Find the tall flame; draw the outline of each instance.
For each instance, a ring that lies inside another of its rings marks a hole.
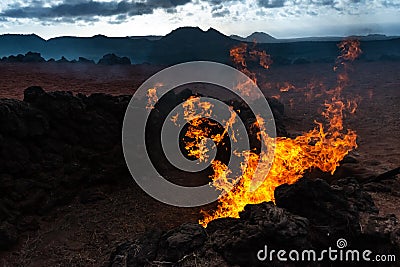
[[[226,194],[221,197],[216,211],[211,214],[204,212],[205,216],[199,223],[205,227],[209,222],[218,218],[231,217],[237,218],[247,204],[256,204],[266,201],[274,201],[274,191],[277,186],[285,183],[292,184],[302,177],[308,170],[317,169],[333,174],[341,161],[348,152],[357,147],[356,140],[357,135],[352,129],[344,130],[343,121],[343,113],[346,108],[355,106],[346,104],[341,97],[341,92],[348,82],[347,69],[347,63],[357,58],[361,52],[358,40],[345,40],[339,46],[341,52],[334,70],[338,72],[337,79],[337,86],[330,91],[331,99],[325,102],[325,110],[323,114],[329,124],[325,127],[321,122],[316,122],[316,127],[308,132],[293,139],[282,137],[276,138],[275,147],[275,154],[270,171],[263,177],[253,177],[257,168],[269,162],[270,158],[262,153],[259,155],[251,151],[241,153],[246,156],[242,166],[241,176],[236,179],[229,180],[225,177],[230,172],[222,162],[213,162],[214,175],[212,184],[218,189],[225,190]],[[243,67],[241,71],[248,72],[243,56],[243,48],[234,48],[232,55],[240,55],[234,57],[234,62],[238,62]],[[263,129],[264,125],[258,125],[260,133],[264,135],[263,139],[267,146],[272,142],[271,138],[267,136]],[[254,179],[262,181],[257,189],[251,188]],[[231,185],[225,181],[238,181],[233,190],[228,191]],[[339,72],[340,66],[345,67]],[[264,175],[261,173],[257,172],[257,175]],[[221,183],[221,179],[226,182]]]
[[[269,69],[271,64],[273,63],[271,56],[264,51],[253,50],[249,51],[247,43],[242,43],[237,46],[233,47],[230,51],[230,56],[237,69],[245,74],[255,82],[257,82],[257,78],[256,73],[249,71],[247,64],[247,60],[256,62],[265,69]],[[256,45],[254,42],[254,48]]]
[[[358,40],[346,40],[338,45],[341,53],[336,62],[334,70],[337,74],[337,85],[324,93],[330,97],[324,104],[325,109],[322,113],[325,123],[315,121],[315,128],[293,139],[285,137],[278,137],[274,139],[267,134],[265,122],[258,115],[254,126],[257,130],[258,140],[264,142],[265,148],[273,144],[276,153],[272,156],[263,152],[257,154],[255,151],[234,151],[235,155],[243,158],[241,165],[241,174],[237,177],[232,177],[232,171],[222,162],[214,159],[211,163],[213,172],[211,185],[225,193],[218,201],[218,208],[210,214],[203,211],[205,217],[198,222],[205,228],[209,222],[218,218],[232,217],[236,219],[247,204],[256,204],[266,201],[274,201],[274,190],[278,186],[286,183],[291,184],[297,181],[308,171],[316,169],[333,174],[341,161],[351,150],[357,147],[355,131],[349,129],[345,130],[343,122],[345,112],[355,112],[358,101],[343,99],[342,92],[349,82],[348,72],[349,68],[348,63],[355,60],[361,53],[360,44]],[[205,145],[210,138],[214,143],[214,147],[222,142],[225,136],[229,133],[233,142],[237,141],[232,127],[238,116],[231,106],[230,111],[232,117],[223,123],[224,131],[219,134],[213,133],[211,129],[217,124],[209,121],[213,111],[213,106],[210,102],[201,101],[200,97],[192,96],[183,104],[184,112],[183,117],[189,125],[186,134],[185,147],[189,155],[203,161],[208,161],[209,148]],[[262,51],[248,51],[248,44],[242,44],[231,49],[230,54],[234,63],[238,69],[249,76],[253,81],[257,83],[256,74],[248,70],[246,58],[259,63],[263,68],[268,69],[272,61],[269,55]],[[157,100],[156,87],[148,90],[148,107],[152,108]],[[295,89],[294,85],[285,82],[279,91],[284,92]],[[248,84],[242,84],[236,88],[246,95],[251,93],[248,88]],[[309,86],[311,90],[318,85],[313,82]],[[172,121],[177,122],[178,115],[171,117]],[[307,99],[312,96],[306,94]]]
[[[159,100],[157,94],[157,89],[163,86],[163,84],[159,83],[157,83],[154,87],[147,90],[147,103],[146,108],[147,110],[151,110],[154,109],[155,105],[158,101]]]
[[[212,114],[212,109],[214,105],[205,101],[201,101],[200,97],[195,96],[191,96],[188,100],[183,103],[184,115],[184,119],[189,125],[185,135],[190,140],[185,140],[186,142],[185,148],[187,151],[189,156],[197,158],[201,162],[207,162],[209,158],[208,151],[207,142],[210,138],[214,142],[213,149],[222,142],[224,138],[230,131],[232,140],[236,142],[235,132],[232,127],[236,120],[237,115],[230,106],[230,118],[224,122],[224,131],[221,133],[213,134],[211,128],[218,123],[212,122],[207,118],[210,118]]]

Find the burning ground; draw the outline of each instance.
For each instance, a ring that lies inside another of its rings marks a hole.
[[[354,135],[347,132],[348,127],[356,132],[358,146],[342,161],[333,176],[314,173],[312,179],[303,179],[291,186],[282,185],[288,178],[274,185],[279,187],[262,198],[253,200],[252,204],[275,199],[276,206],[270,203],[246,206],[242,203],[233,215],[241,219],[213,219],[205,230],[196,221],[205,219],[198,209],[175,209],[153,201],[136,187],[125,172],[121,153],[118,149],[118,128],[127,99],[96,95],[88,98],[57,93],[48,95],[37,89],[27,91],[24,103],[9,101],[2,104],[20,117],[24,117],[24,107],[31,108],[44,117],[44,131],[37,131],[35,137],[24,136],[23,129],[33,127],[25,119],[16,126],[3,123],[2,136],[8,140],[12,136],[18,143],[35,140],[27,153],[17,153],[26,163],[38,161],[49,169],[39,169],[43,177],[32,179],[31,174],[22,172],[10,173],[5,181],[21,177],[19,181],[29,188],[28,192],[15,192],[4,182],[2,190],[7,193],[7,201],[2,203],[5,216],[14,215],[14,222],[8,217],[2,229],[13,230],[15,236],[19,236],[19,243],[11,248],[11,252],[3,252],[2,257],[6,265],[22,264],[27,265],[59,264],[64,265],[107,265],[112,252],[111,263],[117,266],[127,261],[133,266],[174,262],[189,266],[211,262],[221,265],[250,263],[255,252],[267,243],[277,248],[292,244],[297,247],[321,247],[332,244],[337,236],[346,237],[353,246],[363,248],[363,244],[371,244],[376,251],[395,249],[397,225],[396,218],[384,215],[398,212],[396,204],[400,186],[395,176],[369,183],[367,179],[399,166],[399,152],[398,91],[399,64],[389,62],[361,63],[355,62],[341,94],[342,99],[349,99],[348,95],[361,97],[356,112],[352,114],[352,104],[344,121],[344,130],[336,140],[346,140],[350,143],[333,163],[337,163],[353,147]],[[323,121],[321,114],[326,99],[330,103],[337,96],[335,90],[328,96],[320,93],[344,83],[332,69],[334,64],[313,64],[309,65],[280,67],[257,72],[258,82],[267,96],[273,96],[285,104],[285,114],[281,119],[287,133],[284,144],[300,140],[309,134],[321,139],[319,128],[314,132],[315,121]],[[32,152],[40,141],[50,146],[38,146],[45,157],[32,157]],[[94,125],[101,124],[100,129],[92,130],[81,126],[84,121],[93,121]],[[214,216],[220,208],[210,206],[201,208]],[[13,153],[2,155],[3,162],[13,162]],[[63,118],[63,127],[57,126],[60,118],[52,117],[61,112],[67,119]],[[114,88],[112,92],[131,93],[121,88]],[[289,178],[291,183],[304,175],[300,172],[298,176]],[[97,151],[102,141],[108,141],[108,145]],[[53,79],[71,74],[55,73]],[[69,105],[51,105],[52,101],[56,101]],[[331,185],[321,180],[315,180],[316,176],[328,180]],[[9,212],[14,202],[16,206],[16,212]],[[43,187],[43,183],[51,184],[55,187]],[[68,143],[73,149],[61,147]],[[157,227],[160,231],[147,232]],[[76,112],[74,116],[69,116],[71,110]],[[372,200],[366,193],[372,191]],[[62,113],[61,107],[69,107]],[[334,164],[326,170],[338,167]],[[33,203],[24,201],[34,198]],[[299,144],[309,145],[305,140]],[[10,107],[19,108],[19,113]],[[327,230],[333,235],[327,237]],[[63,154],[60,160],[57,154]]]

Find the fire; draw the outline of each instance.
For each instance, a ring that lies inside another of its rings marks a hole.
[[[213,170],[211,185],[225,193],[218,201],[218,208],[210,214],[203,211],[204,217],[199,223],[205,228],[209,222],[218,218],[232,217],[236,219],[247,204],[256,204],[266,201],[274,201],[274,191],[276,187],[285,183],[292,184],[302,177],[308,171],[316,169],[333,174],[341,161],[351,150],[357,147],[356,138],[356,132],[350,129],[345,129],[343,122],[346,112],[355,112],[357,102],[343,99],[342,92],[349,82],[348,71],[348,63],[356,59],[361,54],[360,43],[355,40],[347,40],[338,45],[341,53],[336,62],[334,70],[337,74],[337,86],[325,92],[331,98],[325,101],[322,115],[326,122],[322,123],[315,120],[315,128],[293,139],[285,137],[269,137],[266,130],[267,124],[258,116],[253,128],[258,129],[257,138],[267,147],[273,144],[275,151],[275,155],[266,154],[267,152],[256,153],[255,151],[235,151],[234,155],[243,158],[240,175],[234,177],[232,171],[223,162],[213,159],[210,164]],[[200,97],[192,96],[183,105],[184,111],[183,116],[189,126],[185,135],[185,147],[189,155],[203,161],[209,161],[207,143],[209,139],[214,142],[213,149],[222,142],[225,136],[229,134],[233,143],[237,140],[232,126],[237,121],[237,113],[230,107],[231,116],[228,120],[223,122],[224,132],[217,134],[213,133],[212,128],[216,123],[210,120],[214,107],[210,102],[202,101]],[[249,52],[246,43],[233,48],[230,52],[231,57],[237,68],[249,76],[256,83],[256,75],[247,69],[246,57],[252,60],[257,56],[262,67],[268,69],[272,62],[267,54],[263,51]],[[153,104],[157,96],[154,88],[148,91],[149,104]],[[293,85],[287,83],[279,90],[283,92],[294,89]],[[247,85],[242,83],[237,89],[244,93],[248,92]],[[178,115],[171,119],[176,122]],[[311,84],[312,89],[318,85]]]
[[[243,68],[247,68],[247,64],[245,58],[245,56],[247,52],[247,44],[243,43],[235,47],[230,50],[230,56],[237,68],[238,67]]]
[[[209,158],[208,151],[207,142],[210,138],[214,143],[211,149],[215,149],[217,145],[221,143],[226,135],[231,131],[231,137],[234,142],[236,142],[235,132],[233,131],[232,127],[236,120],[237,115],[230,106],[230,118],[225,122],[223,133],[213,134],[211,128],[218,124],[214,122],[210,122],[209,118],[211,117],[212,113],[213,104],[201,100],[200,97],[195,96],[191,96],[188,100],[183,103],[184,114],[184,118],[189,125],[188,129],[184,135],[191,141],[186,140],[186,144],[185,148],[188,152],[188,156],[197,158],[201,162],[207,162]],[[218,169],[216,166],[214,170]]]
[[[157,89],[163,86],[161,83],[159,83],[154,86],[154,87],[147,90],[147,102],[146,109],[150,110],[154,109],[155,104],[158,102]]]
[[[282,86],[281,86],[279,90],[281,91],[279,92],[287,92],[291,90],[295,89],[295,86],[292,84],[288,82],[284,82]]]
[[[247,67],[247,60],[256,62],[265,69],[269,69],[273,62],[270,55],[263,51],[254,50],[248,51],[248,44],[242,43],[237,46],[232,48],[230,51],[230,56],[237,69],[241,71],[249,77],[257,84],[257,80],[256,73],[250,71]],[[256,45],[254,42],[254,46]]]
[[[272,64],[272,60],[270,56],[264,51],[260,51],[254,50],[249,52],[250,56],[255,60],[259,59],[259,64],[265,69],[269,69],[271,64]]]
[[[347,69],[347,63],[354,60],[361,52],[358,41],[346,40],[339,45],[341,53],[334,71],[338,71],[337,86],[330,91],[331,99],[325,102],[325,110],[322,115],[326,118],[328,125],[324,126],[321,122],[315,122],[317,126],[310,131],[294,139],[283,137],[276,138],[275,147],[275,154],[272,166],[269,173],[255,173],[256,169],[264,164],[268,164],[270,158],[262,153],[259,155],[251,151],[245,151],[241,154],[246,158],[243,163],[241,176],[236,179],[226,179],[230,172],[222,162],[213,162],[214,175],[212,185],[217,188],[226,192],[219,200],[219,204],[216,211],[211,214],[204,212],[205,216],[199,223],[205,227],[209,222],[218,218],[230,217],[237,218],[247,204],[256,204],[266,201],[274,201],[274,191],[277,186],[285,183],[292,184],[302,177],[308,170],[317,169],[333,174],[341,161],[351,150],[357,147],[356,140],[357,136],[354,130],[344,130],[343,121],[344,111],[350,107],[355,108],[342,99],[341,92],[348,82]],[[270,144],[271,138],[267,136],[263,129],[264,125],[258,125],[261,134],[263,134],[266,145]],[[262,181],[254,191],[252,187],[254,179]],[[234,186],[233,190],[227,191],[233,185],[227,181],[238,181]],[[241,66],[246,66],[245,62],[241,61],[243,57],[237,62],[241,62]],[[339,72],[339,66],[343,66],[344,70]]]
[[[352,61],[356,59],[361,55],[362,51],[360,48],[360,41],[356,39],[349,39],[341,42],[338,46],[341,51],[341,55],[338,57],[338,61],[340,61],[342,65],[347,65],[347,62]]]

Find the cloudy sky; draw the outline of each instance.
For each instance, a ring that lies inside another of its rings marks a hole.
[[[35,33],[47,39],[52,37],[69,35],[80,36],[92,36],[98,34],[102,34],[110,36],[165,35],[174,29],[183,26],[198,26],[205,30],[212,27],[227,35],[234,34],[246,36],[255,31],[262,31],[279,38],[301,37],[308,36],[323,36],[380,33],[391,35],[400,35],[400,0],[112,0],[27,0],[23,1],[1,0],[0,5],[0,33]]]

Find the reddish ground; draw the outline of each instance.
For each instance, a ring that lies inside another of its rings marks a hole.
[[[93,93],[124,94],[131,94],[149,77],[163,68],[161,66],[147,65],[143,65],[121,66],[123,65],[108,66],[85,64],[57,63],[35,64],[3,64],[0,63],[0,98],[14,98],[23,99],[23,92],[27,87],[35,85],[43,87],[47,91],[71,91],[77,93],[89,94]]]
[[[120,241],[132,239],[140,233],[153,227],[171,228],[184,222],[195,221],[200,218],[199,209],[185,209],[169,207],[150,198],[138,188],[132,180],[132,185],[123,189],[117,194],[109,189],[99,189],[106,198],[95,203],[84,205],[77,200],[68,206],[55,210],[49,215],[39,218],[32,218],[40,224],[40,229],[29,233],[22,237],[19,245],[11,251],[0,253],[0,264],[7,266],[100,266],[106,264],[110,253]],[[357,131],[359,147],[351,154],[361,163],[356,164],[358,174],[366,176],[383,172],[400,166],[400,74],[400,62],[391,62],[354,63],[354,70],[350,75],[351,83],[345,90],[346,95],[358,96],[362,99],[355,114],[346,118],[346,126]],[[71,64],[0,64],[0,97],[22,98],[24,89],[33,85],[42,86],[46,91],[65,90],[87,94],[97,92],[116,94],[131,94],[147,78],[162,68],[158,66],[143,65],[137,66],[103,66]],[[267,95],[276,95],[283,82],[288,82],[298,88],[306,87],[309,83],[321,81],[331,88],[335,82],[335,75],[332,70],[332,64],[307,64],[281,67],[274,67],[266,72],[261,87]],[[305,131],[312,128],[314,119],[320,119],[319,113],[324,98],[315,98],[305,102],[304,90],[291,90],[280,94],[281,100],[285,105],[287,117],[286,125],[290,133]],[[382,193],[374,193],[374,198],[382,213],[395,213],[400,219],[398,206],[399,196]]]

